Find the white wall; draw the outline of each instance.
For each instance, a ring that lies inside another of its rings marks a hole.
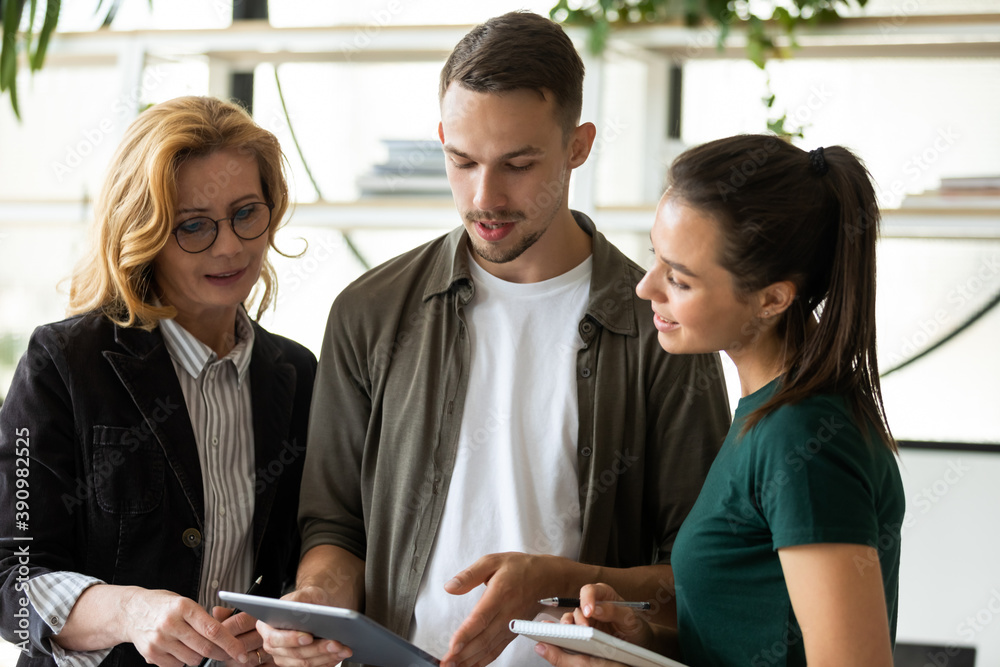
[[[1000,453],[975,453],[952,451],[905,449],[902,453],[900,466],[906,494],[907,510],[903,528],[897,641],[946,645],[975,646],[978,652],[976,664],[982,666],[1000,665]]]

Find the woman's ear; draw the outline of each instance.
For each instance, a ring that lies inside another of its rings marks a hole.
[[[766,319],[780,315],[791,306],[797,296],[797,289],[794,283],[790,281],[778,281],[760,290],[760,306],[758,312],[758,317]]]

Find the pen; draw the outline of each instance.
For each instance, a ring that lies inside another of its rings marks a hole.
[[[262,574],[251,584],[246,593],[248,595],[254,594],[259,590],[262,579]],[[199,667],[206,667],[210,660],[210,658],[206,657],[199,663]],[[230,614],[230,618],[242,612],[239,608],[234,608],[232,614]]]
[[[570,607],[575,608],[580,606],[580,598],[574,598],[552,597],[539,600],[539,603],[546,606],[559,607]],[[650,603],[645,601],[638,602],[626,601],[619,601],[600,601],[600,603],[642,610],[649,610],[651,607]]]

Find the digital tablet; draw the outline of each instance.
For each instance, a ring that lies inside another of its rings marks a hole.
[[[307,632],[315,637],[335,640],[349,647],[354,652],[349,662],[362,663],[378,667],[435,667],[439,665],[439,660],[360,613],[355,611],[342,608],[269,598],[225,591],[220,591],[219,596],[223,600],[276,628]]]

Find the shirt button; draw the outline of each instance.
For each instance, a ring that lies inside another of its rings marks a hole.
[[[217,446],[219,441],[218,438],[219,437],[213,437],[211,441],[211,442],[213,446]]]
[[[581,376],[584,378],[589,378],[591,375],[591,369],[587,368],[583,368],[581,371]]]
[[[217,580],[212,580],[211,583],[211,588],[216,589],[218,589],[219,585],[219,581]]]
[[[218,510],[218,514],[223,517],[226,513],[226,511],[224,507],[220,507]]]
[[[582,456],[587,457],[589,457],[592,453],[592,449],[589,447],[583,447],[580,452]]]
[[[191,548],[198,547],[202,541],[202,535],[196,528],[189,528],[182,533],[182,542],[187,546]]]
[[[49,620],[49,625],[54,629],[58,628],[61,625],[59,617],[52,615]]]
[[[588,334],[592,332],[594,327],[590,321],[586,321],[581,325],[580,329],[583,334]]]

